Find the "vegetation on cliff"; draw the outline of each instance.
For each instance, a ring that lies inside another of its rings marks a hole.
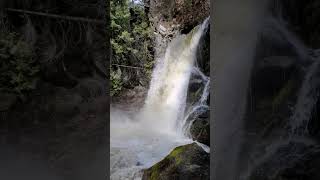
[[[136,2],[125,0],[120,1],[112,0],[111,3],[111,25],[112,33],[111,37],[112,55],[110,74],[110,80],[111,86],[110,90],[111,96],[117,95],[125,88],[133,88],[134,86],[141,85],[145,86],[149,81],[153,64],[152,33],[149,26],[149,21],[142,5]]]

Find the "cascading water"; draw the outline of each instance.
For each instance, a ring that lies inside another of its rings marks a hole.
[[[196,67],[194,67],[192,73],[198,76],[200,76],[202,82],[204,86],[202,93],[202,94],[197,101],[193,103],[191,107],[186,111],[186,115],[184,116],[183,121],[180,122],[179,127],[181,127],[183,133],[184,132],[187,136],[191,136],[189,131],[190,129],[190,127],[198,115],[204,112],[209,110],[209,106],[207,105],[206,101],[208,97],[210,88],[210,78],[206,76]]]
[[[314,108],[316,102],[319,95],[319,93],[316,87],[318,87],[320,82],[319,77],[317,77],[317,74],[320,63],[320,57],[318,54],[317,57],[313,58],[309,58],[313,59],[313,63],[308,70],[305,76],[305,78],[300,91],[298,95],[298,99],[292,116],[290,121],[290,125],[292,132],[292,134],[297,135],[304,135],[309,132],[308,131],[308,125],[309,121],[311,118],[312,108]]]
[[[178,35],[168,46],[164,57],[158,60],[152,76],[152,78],[145,104],[139,112],[134,111],[136,107],[132,107],[133,111],[126,111],[114,108],[111,108],[110,141],[110,165],[111,179],[117,180],[128,179],[141,179],[141,170],[151,166],[166,156],[171,150],[177,146],[193,142],[186,136],[183,127],[187,126],[184,121],[186,105],[187,90],[191,73],[194,68],[194,64],[196,57],[197,46],[204,31],[208,25],[208,17],[203,23],[195,28],[187,35]],[[207,86],[204,92],[206,95],[200,98],[203,104],[207,96],[209,84],[209,78],[206,77]]]
[[[318,50],[309,49],[304,46],[293,33],[288,30],[283,20],[270,17],[266,22],[268,27],[265,33],[269,36],[282,38],[274,38],[273,40],[278,43],[283,43],[291,47],[295,51],[293,56],[300,62],[300,66],[310,63],[310,65],[305,67],[299,67],[304,70],[304,77],[301,83],[301,86],[297,94],[297,98],[291,112],[291,116],[286,119],[286,125],[280,130],[283,135],[279,137],[279,129],[269,129],[268,135],[272,137],[271,138],[262,142],[251,149],[250,163],[246,172],[242,172],[241,179],[245,180],[253,178],[266,177],[269,179],[277,179],[280,174],[300,163],[305,161],[309,156],[320,152],[320,146],[314,139],[310,138],[308,131],[309,122],[312,116],[312,111],[315,105],[319,95],[319,89],[320,81],[318,73],[318,70],[320,66],[320,55]],[[272,138],[273,132],[275,134]]]

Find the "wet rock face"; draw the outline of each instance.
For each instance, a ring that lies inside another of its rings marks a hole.
[[[152,28],[154,32],[154,44],[155,59],[159,58],[164,55],[167,46],[170,41],[179,33],[186,34],[199,24],[201,24],[210,14],[209,10],[210,6],[209,0],[144,0],[145,6],[145,11],[148,15]]]
[[[210,0],[144,0],[145,7],[145,11],[148,15],[150,23],[154,33],[154,55],[155,59],[161,58],[164,54],[168,44],[176,35],[181,33],[186,34],[190,32],[194,27],[202,23],[210,14]],[[205,40],[205,42],[209,44],[209,40]],[[209,47],[208,45],[204,47]],[[209,73],[208,68],[206,68]]]
[[[203,118],[198,117],[192,124],[190,130],[191,135],[193,139],[208,146],[210,146],[210,121],[209,117]]]
[[[192,30],[192,28],[201,23],[205,18],[209,16],[210,10],[210,1],[208,0],[150,0],[146,0],[145,2],[149,7],[148,11],[153,23],[157,26],[160,24],[165,28],[170,28],[171,25],[179,25],[179,29],[181,29],[183,33],[187,33]]]
[[[200,41],[197,51],[196,55],[197,59],[197,62],[198,66],[203,73],[207,76],[209,77],[210,75],[210,26],[208,26],[209,28],[205,30],[205,31]]]
[[[148,169],[145,170],[143,176],[142,180],[181,180],[179,179],[188,180],[210,180],[209,173],[209,167],[210,155],[207,153],[200,147],[195,143],[190,144],[182,146],[176,148],[166,157],[164,159]]]
[[[176,5],[173,11],[174,12],[173,17],[178,22],[176,23],[181,24],[182,33],[187,33],[192,30],[193,27],[202,22],[205,18],[209,16],[210,10],[210,1],[206,0],[176,0]]]

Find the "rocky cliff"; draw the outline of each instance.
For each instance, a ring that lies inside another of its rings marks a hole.
[[[145,0],[146,12],[148,15],[154,31],[155,35],[156,58],[163,54],[168,42],[178,33],[186,34],[190,31],[197,25],[204,21],[210,14],[210,0],[150,0]]]

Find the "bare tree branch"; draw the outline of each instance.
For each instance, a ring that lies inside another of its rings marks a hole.
[[[20,9],[6,8],[5,10],[12,12],[22,13],[34,15],[43,16],[52,18],[63,19],[74,21],[82,21],[91,23],[104,24],[104,20],[92,19],[80,17],[65,16],[61,15],[47,13],[39,12],[24,10]]]
[[[116,66],[129,68],[142,69],[143,69],[145,68],[132,66],[122,65],[116,64],[112,64],[110,65]]]

